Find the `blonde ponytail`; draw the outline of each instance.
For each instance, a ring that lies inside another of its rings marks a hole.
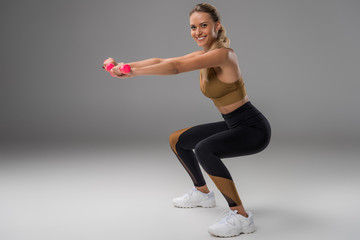
[[[211,50],[218,48],[226,47],[227,49],[230,45],[230,40],[226,35],[226,31],[222,24],[218,32],[218,35],[216,41],[215,41],[210,49]]]

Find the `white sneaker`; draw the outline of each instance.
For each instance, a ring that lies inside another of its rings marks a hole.
[[[247,212],[248,216],[247,218],[239,214],[237,214],[237,210],[225,210],[220,216],[217,220],[217,222],[209,226],[208,232],[213,235],[219,237],[232,237],[240,235],[242,233],[248,234],[249,233],[255,232],[256,228],[253,219],[253,215],[251,212]],[[224,213],[226,213],[225,217]]]
[[[194,186],[193,186],[190,192],[187,193],[180,197],[174,198],[172,202],[175,207],[186,208],[202,207],[207,208],[215,207],[216,203],[214,193],[215,192],[211,191],[207,194],[200,191]]]

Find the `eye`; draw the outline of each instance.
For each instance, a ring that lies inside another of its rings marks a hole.
[[[207,24],[202,24],[201,26],[205,28],[206,26],[207,28]]]
[[[194,30],[195,29],[197,28],[194,26],[189,27]]]

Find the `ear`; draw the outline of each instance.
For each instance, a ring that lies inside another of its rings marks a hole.
[[[216,21],[216,31],[218,32],[220,30],[221,26],[221,24],[219,20],[217,23]]]

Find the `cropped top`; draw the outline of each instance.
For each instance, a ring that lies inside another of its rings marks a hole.
[[[200,89],[204,95],[212,100],[216,106],[225,106],[236,102],[240,100],[246,96],[246,92],[243,80],[241,79],[235,82],[231,83],[226,83],[219,80],[216,75],[214,68],[210,68],[208,76],[208,81],[204,80],[202,82],[202,73],[201,75],[203,69],[200,70]]]

